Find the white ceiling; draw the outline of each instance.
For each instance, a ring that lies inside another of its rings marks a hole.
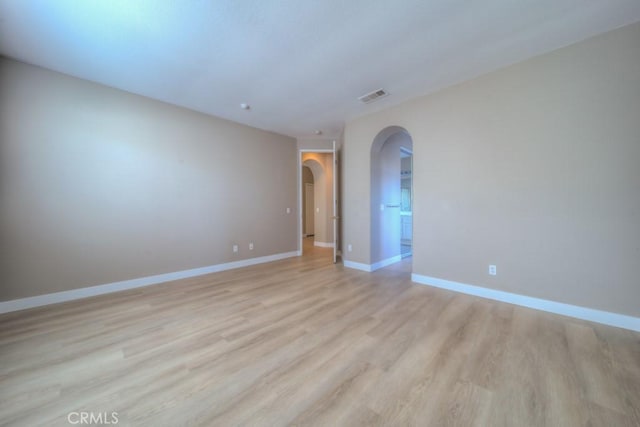
[[[313,137],[317,128],[328,138],[339,136],[346,121],[484,73],[640,20],[640,0],[230,0],[0,0],[0,53],[11,58],[256,127],[298,137]],[[391,95],[367,106],[360,103],[356,97],[379,88],[385,88]],[[249,112],[238,108],[243,101],[251,105]]]

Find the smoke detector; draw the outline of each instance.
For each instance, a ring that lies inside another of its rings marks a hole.
[[[384,89],[379,89],[377,90],[376,90],[358,97],[358,100],[366,104],[370,103],[376,100],[389,95]]]

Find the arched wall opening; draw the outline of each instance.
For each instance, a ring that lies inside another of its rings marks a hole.
[[[401,157],[413,151],[413,141],[408,131],[402,127],[391,126],[382,130],[374,139],[371,149],[371,199],[371,227],[370,231],[371,241],[371,263],[373,269],[378,268],[400,261],[402,257],[402,252],[403,233],[403,208],[406,209],[407,201],[403,199],[402,180],[403,164]],[[413,191],[409,192],[412,198]],[[413,205],[410,201],[408,206]]]

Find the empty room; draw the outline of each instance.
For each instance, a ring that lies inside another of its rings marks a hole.
[[[640,426],[640,3],[636,0],[351,1],[109,0],[0,0],[0,426],[120,425],[125,426]]]

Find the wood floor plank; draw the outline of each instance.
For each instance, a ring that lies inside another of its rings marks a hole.
[[[69,411],[118,412],[119,425],[144,426],[209,425],[426,426],[534,426],[640,425],[640,334],[411,283],[411,258],[371,274],[331,264],[331,250],[306,245],[305,256],[97,297],[0,315],[0,426],[68,425]]]

